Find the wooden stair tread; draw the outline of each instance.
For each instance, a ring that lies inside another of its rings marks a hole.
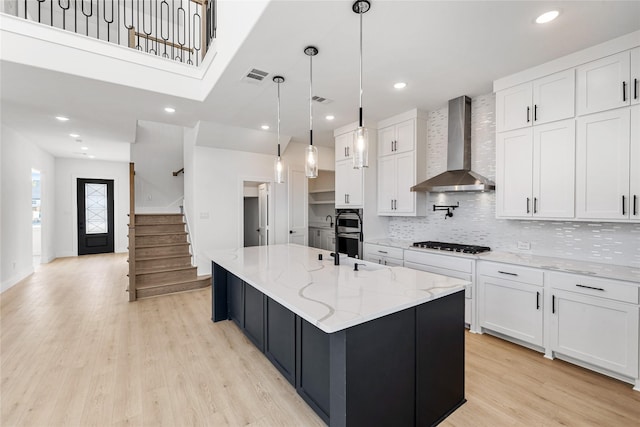
[[[191,257],[191,253],[188,253],[184,254],[180,254],[164,255],[148,257],[136,257],[136,261],[145,261],[158,260],[169,259],[187,257]]]
[[[137,286],[136,290],[143,290],[159,288],[177,285],[182,284],[193,283],[207,280],[210,280],[210,276],[198,276],[197,278],[188,280],[169,282],[160,284],[146,285]]]
[[[159,244],[143,245],[136,245],[136,249],[143,248],[151,248],[162,247],[183,246],[187,246],[190,244],[187,242],[177,242],[175,243],[163,243]]]
[[[184,235],[189,234],[185,231],[176,231],[174,232],[167,232],[147,233],[138,233],[137,232],[136,237],[159,236],[178,235]]]
[[[135,275],[136,273],[136,276],[145,274],[158,273],[163,273],[176,271],[196,269],[197,267],[193,266],[189,266],[171,267],[167,267],[155,269],[156,268],[148,269],[137,269]]]

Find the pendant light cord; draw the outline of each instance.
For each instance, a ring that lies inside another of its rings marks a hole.
[[[363,125],[363,120],[362,97],[363,92],[362,85],[362,61],[363,53],[362,55],[363,47],[363,43],[362,39],[363,39],[362,35],[363,33],[362,29],[363,17],[362,18],[363,13],[361,10],[359,14],[360,22],[360,43],[359,47],[360,51],[359,72],[359,126],[362,127]]]
[[[309,100],[309,110],[310,132],[310,145],[313,145],[313,103],[312,105],[313,99],[313,81],[312,64],[312,60],[313,56],[311,55],[309,56],[310,60],[310,86],[309,95],[310,93]]]
[[[277,155],[279,159],[281,155],[280,148],[280,83],[278,80],[277,85],[277,144]]]

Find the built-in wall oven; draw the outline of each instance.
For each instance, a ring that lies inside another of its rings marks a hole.
[[[337,209],[335,222],[336,226],[336,239],[337,249],[339,253],[343,253],[350,257],[362,259],[362,242],[363,238],[362,229],[362,209]]]

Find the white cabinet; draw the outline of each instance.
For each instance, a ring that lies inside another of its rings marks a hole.
[[[335,246],[336,242],[335,237],[335,232],[330,230],[323,230],[323,233],[321,233],[323,242],[322,244],[322,248],[326,250],[333,251],[335,250]]]
[[[631,64],[631,69],[630,82],[631,86],[629,94],[630,100],[632,105],[636,104],[640,104],[640,47],[632,49],[630,54]]]
[[[539,347],[543,347],[543,306],[544,296],[542,272],[524,267],[488,262],[480,262],[478,267],[479,315],[479,323],[481,328],[493,331]]]
[[[574,117],[575,76],[574,70],[570,69],[510,88],[500,91],[496,95],[496,124],[498,132],[502,132]]]
[[[335,160],[336,162],[344,160],[352,160],[352,146],[354,134],[350,132],[335,137]]]
[[[410,188],[426,178],[426,123],[417,109],[385,120],[379,123],[378,140],[378,176],[377,209],[378,215],[393,216],[417,216],[426,214],[426,194],[422,192],[411,192]]]
[[[570,119],[498,134],[497,141],[497,216],[511,218],[574,218],[575,136],[575,121]]]
[[[638,161],[638,122],[639,118],[638,105],[631,108],[618,109],[581,117],[577,120],[576,197],[576,213],[579,218],[606,220],[640,220],[633,205],[640,195],[637,169],[640,168]],[[633,112],[634,118],[634,141],[631,140],[631,127],[630,120]]]
[[[364,243],[363,251],[364,260],[383,265],[392,266],[403,266],[404,256],[404,250],[400,248],[386,246],[369,243]]]
[[[552,294],[552,303],[550,323],[550,345],[552,351],[606,370],[634,378],[638,378],[638,337],[639,329],[638,286],[633,284],[562,273],[548,273],[547,278],[550,283]]]
[[[413,151],[415,144],[415,120],[411,119],[400,123],[379,129],[378,134],[378,150],[379,156],[383,156],[391,154]]]
[[[363,195],[364,191],[363,184],[363,169],[354,169],[351,160],[344,160],[336,162],[335,179],[335,202],[336,208],[363,208]]]
[[[637,60],[638,48],[631,51],[626,51],[590,62],[577,68],[577,91],[576,102],[578,115],[584,115],[630,105],[631,101],[635,94],[634,79],[638,79]],[[634,58],[634,78],[631,77],[631,61],[632,51]],[[634,103],[639,101],[635,98]]]

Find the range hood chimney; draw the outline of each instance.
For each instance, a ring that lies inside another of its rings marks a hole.
[[[471,99],[465,95],[448,101],[448,138],[447,171],[411,187],[411,191],[418,192],[456,192],[489,191],[495,190],[495,183],[471,170]]]

